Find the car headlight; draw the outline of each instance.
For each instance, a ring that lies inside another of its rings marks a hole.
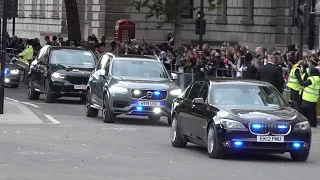
[[[172,90],[171,89],[170,94],[174,96],[178,96],[182,94],[182,90],[180,89],[174,89],[176,90]]]
[[[55,72],[56,73],[53,73],[51,77],[54,78],[58,78],[62,79],[66,77],[66,75],[64,74],[59,73]]]
[[[119,93],[123,94],[124,93],[128,93],[128,89],[126,88],[115,86],[113,86],[109,89],[111,93]]]
[[[229,129],[245,129],[245,126],[240,122],[232,120],[226,119],[220,119],[221,124],[226,128]]]
[[[19,74],[19,70],[17,69],[12,69],[14,70],[10,70],[10,74],[16,75]]]
[[[310,129],[310,125],[308,121],[303,121],[305,122],[298,123],[294,126],[294,130],[306,131]]]

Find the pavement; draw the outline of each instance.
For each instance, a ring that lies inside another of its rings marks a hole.
[[[115,124],[104,124],[100,116],[96,118],[86,118],[84,106],[79,99],[64,98],[53,104],[45,104],[42,98],[36,101],[29,101],[27,97],[27,89],[24,85],[17,89],[5,89],[5,115],[0,115],[0,169],[1,179],[8,180],[62,179],[127,180],[204,180],[208,179],[227,180],[288,180],[319,179],[320,155],[320,129],[313,129],[313,138],[311,154],[308,161],[303,163],[292,162],[288,154],[282,155],[254,155],[238,157],[231,157],[225,160],[209,159],[205,149],[194,145],[189,145],[185,148],[180,149],[171,147],[169,135],[170,130],[164,119],[156,125],[149,123],[146,118],[121,117]]]

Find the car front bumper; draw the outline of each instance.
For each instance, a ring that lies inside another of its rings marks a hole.
[[[20,83],[20,76],[19,74],[17,75],[9,75],[5,76],[5,77],[4,81],[5,85],[16,85]]]
[[[123,95],[115,94],[110,96],[109,99],[109,106],[111,111],[116,114],[144,116],[153,116],[151,115],[160,116],[165,116],[169,117],[171,112],[171,107],[173,100],[175,97],[168,95],[166,99],[162,100],[140,100],[132,98],[131,94],[127,93],[129,94],[121,94]],[[153,106],[143,106],[139,105],[139,102],[150,102],[157,103],[157,105]]]
[[[68,82],[53,82],[52,85],[52,91],[55,96],[60,97],[85,97],[87,92],[86,85],[78,85],[72,84]],[[84,88],[80,89],[75,89],[75,86],[81,86]]]
[[[292,132],[288,135],[284,136],[284,142],[258,142],[257,139],[258,136],[253,134],[248,130],[239,131],[221,130],[218,134],[222,147],[228,151],[237,151],[242,150],[252,152],[260,152],[279,153],[292,152],[294,151],[309,150],[311,146],[311,132]]]

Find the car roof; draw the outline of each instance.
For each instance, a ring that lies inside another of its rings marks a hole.
[[[131,58],[125,57],[117,57],[114,59],[112,60],[119,61],[129,61],[127,60],[134,61],[144,61],[151,62],[155,62],[159,63],[159,61],[151,58],[150,60],[150,58],[136,57],[129,57]]]
[[[51,46],[51,49],[54,50],[82,50],[89,51],[89,50],[84,48],[78,47],[63,46]]]
[[[209,81],[212,85],[217,84],[236,85],[248,85],[265,86],[269,86],[271,85],[267,82],[255,80],[242,79],[234,78],[208,78],[207,81]]]

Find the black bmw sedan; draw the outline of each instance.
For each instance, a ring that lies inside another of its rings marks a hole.
[[[258,81],[249,81],[230,79],[216,79],[214,80],[208,80],[198,81],[189,86],[181,96],[174,100],[171,111],[172,124],[171,127],[171,142],[174,147],[185,147],[188,142],[207,147],[207,151],[210,158],[221,158],[228,154],[243,152],[283,153],[290,152],[292,160],[299,161],[307,161],[311,145],[311,129],[308,120],[296,110],[293,102],[288,105],[277,90],[270,84]]]

